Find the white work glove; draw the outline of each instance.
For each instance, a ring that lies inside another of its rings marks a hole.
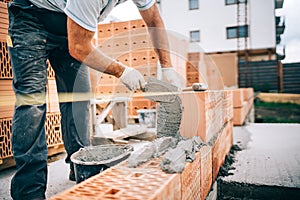
[[[145,80],[142,74],[137,70],[133,68],[125,66],[125,69],[120,77],[121,82],[129,89],[132,90],[143,90],[145,85]]]
[[[174,68],[170,67],[166,68],[163,68],[161,69],[162,73],[162,80],[170,83],[174,85],[180,89],[181,87],[180,78],[178,74],[175,70]]]

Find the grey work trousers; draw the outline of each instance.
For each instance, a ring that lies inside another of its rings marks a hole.
[[[47,164],[48,150],[46,142],[46,136],[44,127],[46,115],[47,60],[49,60],[55,72],[55,78],[59,95],[80,93],[88,94],[90,90],[90,81],[88,68],[70,56],[68,49],[68,43],[66,34],[59,35],[46,28],[38,14],[39,8],[32,6],[23,7],[13,4],[9,6],[9,35],[11,38],[12,44],[9,48],[10,57],[14,75],[13,80],[13,86],[16,97],[16,102],[12,125],[12,143],[13,155],[16,162],[16,172],[11,182],[11,196],[15,199],[33,199],[39,197],[45,197],[47,181]],[[62,137],[67,154],[66,162],[70,163],[70,156],[80,148],[89,145],[89,117],[90,103],[88,99],[75,102],[69,101],[60,103]],[[62,19],[66,19],[63,13],[57,13]],[[50,13],[53,19],[55,19],[55,13]]]

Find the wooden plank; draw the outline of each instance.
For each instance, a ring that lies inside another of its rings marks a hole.
[[[300,94],[291,94],[273,93],[262,93],[258,94],[257,98],[261,100],[261,101],[268,102],[285,103],[293,103],[300,104]]]
[[[60,153],[65,152],[64,144],[57,144],[59,145],[55,145],[48,147],[48,156],[52,156],[57,154]]]
[[[112,113],[115,124],[115,125],[117,129],[126,128],[128,124],[128,120],[127,115],[128,117],[127,106],[127,102],[118,102],[113,106],[112,111]]]
[[[106,133],[102,133],[101,136],[97,135],[93,136],[96,137],[101,138],[105,138],[110,139],[114,141],[118,141],[123,139],[137,135],[142,134],[147,132],[147,127],[136,125],[134,126],[132,126],[121,129],[111,132]]]

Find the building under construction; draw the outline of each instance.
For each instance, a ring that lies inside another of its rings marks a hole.
[[[285,29],[285,20],[284,16],[275,16],[276,9],[283,8],[284,0],[267,0],[263,1],[257,0],[204,0],[200,1],[196,0],[183,1],[159,0],[160,10],[168,29],[179,33],[190,39],[191,46],[188,52],[198,52],[200,47],[203,52],[210,55],[212,59],[219,68],[222,75],[225,86],[230,87],[252,87],[257,91],[284,92],[283,68],[281,61],[285,56],[284,45],[280,44],[282,35]]]

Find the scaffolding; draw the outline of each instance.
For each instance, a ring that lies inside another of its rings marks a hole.
[[[248,18],[248,0],[236,0],[237,2],[237,27],[236,32],[237,30],[236,36],[237,34],[237,45],[238,63],[240,64],[242,60],[244,60],[245,70],[245,74],[244,74],[246,86],[247,87],[253,84],[248,82],[248,63],[249,59],[248,42],[249,33]],[[239,74],[239,83],[241,82],[240,77],[241,77]],[[244,28],[241,27],[245,26],[244,27]],[[245,31],[247,32],[242,32]]]

